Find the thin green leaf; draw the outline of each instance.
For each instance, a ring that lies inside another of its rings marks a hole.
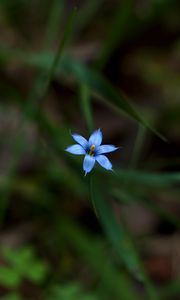
[[[25,103],[23,110],[23,119],[21,120],[22,124],[25,120],[25,117],[29,117],[29,114],[33,118],[37,117],[37,113],[41,112],[41,103],[44,99],[49,89],[50,84],[56,70],[57,64],[61,57],[66,43],[73,27],[74,20],[77,12],[73,10],[68,20],[62,39],[59,43],[59,47],[56,53],[52,58],[51,62],[48,67],[44,72],[39,74],[32,89],[31,90],[27,100]],[[18,135],[15,142],[15,157],[12,165],[9,171],[9,181],[10,185],[16,176],[16,172],[18,163],[22,152],[24,148],[24,144],[22,143],[22,139],[21,135]],[[3,223],[3,219],[8,205],[8,200],[10,197],[11,189],[5,189],[3,192],[1,207],[0,224]],[[48,38],[47,36],[45,40]]]
[[[58,64],[56,68],[57,74],[61,73],[61,75],[66,76],[72,76],[79,82],[88,86],[90,90],[94,93],[98,94],[98,97],[102,100],[107,104],[114,108],[118,111],[122,111],[135,120],[144,126],[148,128],[158,136],[165,141],[166,141],[165,137],[164,137],[145,120],[142,118],[138,112],[123,93],[117,92],[110,82],[97,72],[87,67],[83,64],[78,61],[66,56],[64,56]],[[0,58],[4,61],[8,59],[15,59],[21,62],[41,68],[48,68],[52,63],[53,56],[51,54],[39,53],[41,54],[33,53],[29,53],[18,50],[6,49],[7,50],[0,49]]]
[[[110,291],[111,297],[117,299],[120,297],[124,300],[136,300],[140,298],[136,294],[132,287],[130,282],[125,274],[119,271],[119,273],[113,265],[109,257],[105,252],[102,247],[100,243],[94,240],[85,232],[76,225],[68,220],[63,220],[61,217],[61,221],[57,227],[58,227],[61,234],[63,234],[64,239],[68,241],[79,253],[89,264],[90,268],[97,274],[103,283],[105,288]]]
[[[136,249],[129,234],[126,229],[123,223],[119,221],[119,222],[115,219],[114,213],[111,206],[107,201],[107,199],[104,199],[97,185],[97,177],[96,182],[91,180],[91,197],[94,208],[95,206],[95,211],[100,220],[101,223],[107,236],[113,245],[122,261],[126,267],[135,277],[143,282],[146,288],[147,293],[149,297],[149,299],[153,300],[157,300],[158,298],[157,294],[148,277],[145,272]]]
[[[97,177],[95,181],[91,182],[91,197],[97,216],[98,216],[106,234],[109,239],[114,246],[119,256],[126,267],[135,277],[143,282],[146,288],[149,299],[154,300],[158,300],[157,294],[142,266],[141,261],[134,245],[123,223],[119,221],[119,222],[115,219],[114,213],[111,206],[103,196],[100,190],[103,190],[97,181]]]
[[[91,95],[90,91],[87,85],[83,84],[81,84],[80,87],[80,96],[82,111],[84,115],[88,129],[89,133],[91,133],[94,129],[94,127],[92,115],[91,96]]]
[[[146,133],[145,127],[143,127],[140,125],[139,124],[138,129],[137,136],[135,140],[135,145],[134,143],[133,151],[131,157],[130,162],[128,167],[131,169],[137,168],[136,167],[138,163],[140,158],[141,152],[143,146]]]
[[[143,276],[140,265],[139,258],[136,253],[132,244],[127,238],[126,234],[125,229],[122,224],[118,222],[115,218],[113,211],[109,203],[105,200],[100,192],[100,189],[97,188],[97,181],[95,187],[95,180],[92,181],[92,177],[91,180],[91,196],[93,204],[94,208],[95,206],[96,213],[107,235],[117,251],[120,257],[126,266],[133,275],[137,277],[140,276],[144,277]]]
[[[174,185],[180,183],[180,174],[179,172],[169,173],[160,173],[146,172],[135,170],[116,169],[115,176],[116,177],[124,182],[128,183],[129,184],[139,185],[149,187],[153,186],[154,187],[165,187]]]
[[[60,27],[63,17],[65,4],[65,0],[53,0],[48,22],[46,32],[44,39],[44,43],[43,41],[44,46],[43,48],[47,50],[47,49],[51,47],[56,38],[58,34],[58,31]]]

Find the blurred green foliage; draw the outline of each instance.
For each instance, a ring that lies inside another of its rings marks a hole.
[[[8,269],[13,275],[13,270],[14,272],[14,276],[12,275],[12,280],[8,282],[11,278],[5,277],[5,273],[1,268],[1,282],[6,281],[7,285],[14,286],[18,286],[23,277],[28,279],[33,282],[38,283],[39,283],[44,280],[45,276],[46,278],[48,268],[45,262],[41,262],[36,259],[34,251],[31,247],[26,246],[20,249],[14,250],[10,248],[3,248],[2,251],[2,255],[7,263],[11,266],[11,269],[6,268],[8,274]],[[4,280],[3,278],[4,275]]]
[[[58,299],[67,300],[74,300],[78,299],[87,300],[96,300],[98,299],[95,295],[91,294],[84,294],[80,285],[78,284],[80,283],[74,283],[70,284],[70,282],[68,285],[60,287],[61,286],[54,288],[53,292],[49,299],[60,300]]]
[[[179,98],[179,76],[176,65],[179,58],[179,1],[171,0],[136,1],[130,0],[114,1],[92,0],[80,1],[44,0],[33,1],[21,0],[1,0],[0,6],[1,43],[0,48],[0,101],[0,151],[1,155],[0,162],[1,175],[0,180],[0,222],[2,235],[0,259],[0,298],[6,300],[33,299],[73,300],[120,299],[124,300],[149,299],[177,299],[179,291],[178,270],[160,284],[153,276],[145,263],[148,255],[143,245],[150,236],[159,236],[158,228],[142,233],[140,237],[129,226],[122,209],[139,205],[146,208],[157,218],[159,223],[164,222],[173,227],[173,234],[177,235],[180,225],[178,214],[180,192],[179,187],[180,179],[179,136],[180,121]],[[114,173],[108,173],[97,167],[89,178],[83,176],[81,159],[69,155],[63,150],[72,142],[70,134],[71,130],[88,134],[96,127],[101,127],[113,143],[124,145],[115,156]],[[6,241],[14,241],[10,233],[14,229],[17,243],[11,247],[6,246]]]

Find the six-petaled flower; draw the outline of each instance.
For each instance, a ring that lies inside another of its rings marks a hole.
[[[78,143],[74,145],[67,147],[66,151],[73,154],[78,155],[85,155],[83,165],[83,170],[85,171],[85,175],[90,172],[93,168],[95,164],[96,161],[104,168],[107,170],[112,170],[112,165],[108,158],[103,154],[107,153],[112,152],[118,149],[119,148],[112,145],[101,145],[102,141],[102,133],[100,129],[97,130],[96,130],[90,135],[89,140],[87,140],[82,136],[78,134],[72,134],[73,139]]]

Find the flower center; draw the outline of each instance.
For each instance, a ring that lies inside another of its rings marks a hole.
[[[88,154],[92,156],[94,156],[95,145],[93,143],[91,146]]]

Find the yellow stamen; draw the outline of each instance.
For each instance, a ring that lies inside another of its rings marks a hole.
[[[95,147],[94,143],[92,146],[91,144],[90,150],[93,151],[94,151]]]
[[[95,144],[91,145],[89,153],[89,155],[93,156],[94,154],[95,145],[93,145]]]

